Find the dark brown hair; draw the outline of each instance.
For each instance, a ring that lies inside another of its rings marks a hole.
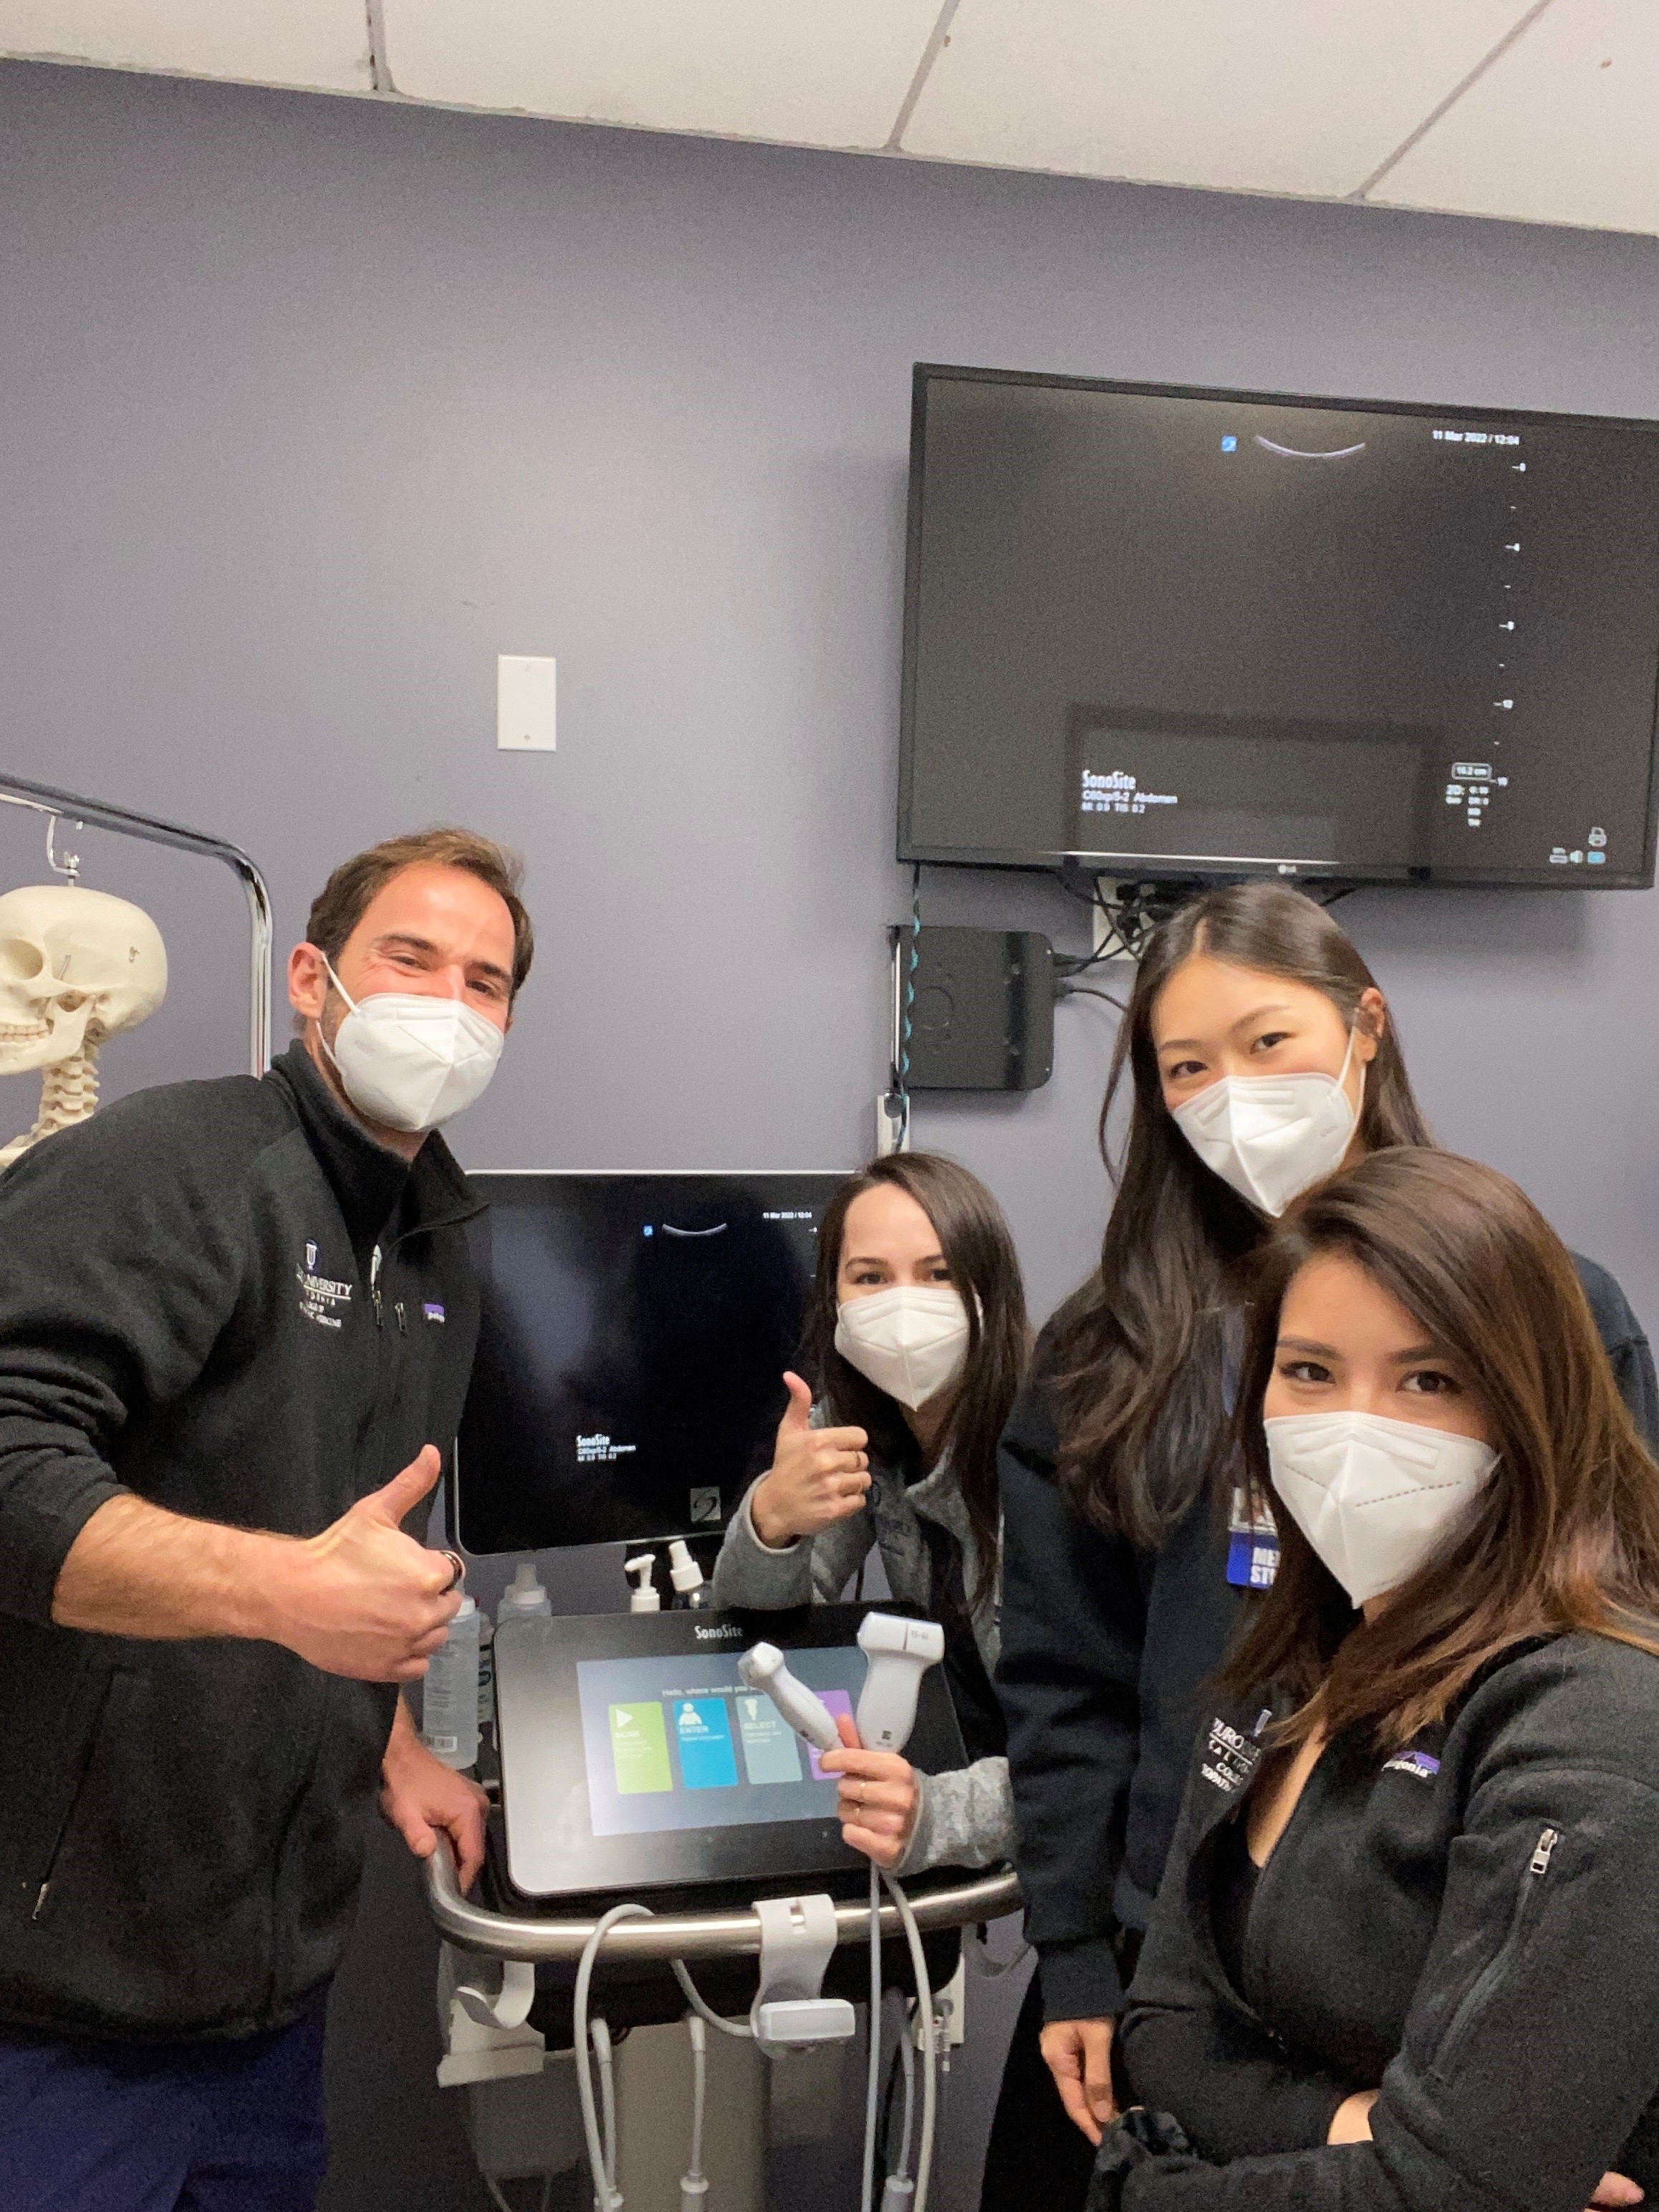
[[[1120,1026],[1099,1124],[1100,1148],[1116,1188],[1097,1272],[1064,1304],[1046,1331],[1040,1362],[1052,1379],[1060,1437],[1059,1480],[1072,1506],[1100,1528],[1155,1546],[1190,1508],[1218,1461],[1225,1419],[1222,1378],[1228,1330],[1237,1333],[1243,1264],[1265,1234],[1261,1218],[1199,1160],[1165,1108],[1152,1025],[1157,999],[1176,969],[1196,954],[1308,986],[1325,994],[1347,1023],[1376,1035],[1358,1002],[1375,981],[1359,953],[1328,912],[1303,893],[1279,883],[1257,882],[1216,889],[1188,903],[1156,931],[1140,963],[1127,1015]],[[1432,1142],[1413,1093],[1391,1018],[1368,1067],[1358,1134],[1365,1149]],[[1121,1164],[1114,1164],[1108,1128],[1127,1075],[1133,1086]]]
[[[860,1195],[884,1185],[905,1192],[922,1208],[939,1238],[939,1249],[967,1310],[969,1334],[963,1380],[939,1441],[963,1498],[978,1558],[978,1581],[971,1595],[975,1612],[993,1602],[1000,1546],[996,1449],[999,1437],[1023,1379],[1029,1354],[1029,1333],[1022,1278],[1011,1231],[994,1196],[977,1178],[954,1161],[915,1152],[875,1159],[841,1186],[827,1207],[820,1232],[817,1264],[805,1334],[804,1359],[834,1424],[861,1425],[870,1435],[872,1460],[900,1465],[915,1449],[898,1405],[844,1359],[835,1346],[838,1280],[848,1213]]]
[[[1281,1552],[1277,1577],[1219,1681],[1242,1695],[1271,1684],[1291,1693],[1301,1709],[1283,1738],[1370,1723],[1380,1742],[1395,1748],[1446,1713],[1481,1669],[1521,1638],[1563,1630],[1590,1631],[1659,1653],[1659,1473],[1626,1410],[1569,1253],[1518,1187],[1491,1168],[1442,1152],[1396,1150],[1379,1152],[1318,1187],[1277,1228],[1261,1251],[1239,1397],[1237,1448],[1254,1495],[1272,1502],[1261,1406],[1273,1371],[1281,1306],[1292,1277],[1312,1259],[1334,1254],[1352,1261],[1406,1310],[1480,1403],[1498,1463],[1465,1525],[1365,1624],[1287,1513],[1278,1513]]]
[[[309,912],[306,940],[336,962],[375,896],[394,877],[410,866],[425,864],[458,868],[477,877],[501,898],[512,918],[514,939],[512,988],[514,997],[530,972],[535,947],[532,924],[519,894],[524,867],[517,854],[473,831],[454,827],[438,827],[389,839],[343,861],[333,872]]]

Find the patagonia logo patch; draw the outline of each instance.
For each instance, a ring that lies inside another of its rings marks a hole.
[[[1416,1778],[1426,1782],[1431,1782],[1440,1770],[1440,1761],[1431,1754],[1418,1749],[1411,1749],[1391,1759],[1385,1763],[1384,1771],[1397,1771],[1412,1775]]]
[[[442,1324],[446,1322],[446,1311],[443,1304],[436,1302],[424,1302],[422,1307],[423,1317],[429,1322]]]

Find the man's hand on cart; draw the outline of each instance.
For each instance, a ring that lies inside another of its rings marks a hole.
[[[484,1856],[484,1822],[489,1800],[479,1784],[444,1765],[420,1742],[407,1708],[400,1695],[392,1735],[385,1754],[380,1808],[383,1816],[398,1832],[418,1860],[432,1856],[439,1833],[447,1834],[454,1851],[460,1890],[466,1893],[481,1869]]]

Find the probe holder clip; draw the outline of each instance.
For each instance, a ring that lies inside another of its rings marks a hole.
[[[855,2030],[854,2013],[850,2002],[821,1996],[822,1980],[837,1942],[836,1905],[826,1893],[800,1897],[757,1900],[754,1909],[761,1924],[760,1982],[750,2013],[750,2027],[758,2046],[770,2057],[820,2043],[850,2039]]]
[[[454,1996],[469,2019],[480,2027],[512,2030],[520,2028],[527,2020],[537,1989],[534,1964],[508,1958],[502,1960],[500,1987],[492,1996],[475,1980],[458,1982]]]

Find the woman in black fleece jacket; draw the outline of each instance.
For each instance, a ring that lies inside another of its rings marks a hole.
[[[1491,1170],[1430,1151],[1382,1152],[1316,1189],[1267,1247],[1243,1352],[1237,1431],[1243,1480],[1276,1504],[1282,1560],[1200,1729],[1179,1826],[1118,2038],[1116,2057],[1133,2111],[1104,2136],[1091,2196],[1100,2212],[1549,2212],[1638,2201],[1659,2176],[1659,1477],[1617,1395],[1569,1256],[1520,1191]]]
[[[1000,1477],[1006,1563],[998,1687],[1008,1717],[1019,1873],[1041,1970],[1027,2002],[1046,2018],[1042,2046],[1077,2127],[1075,2180],[1062,2201],[1080,2203],[1099,2127],[1112,2116],[1109,2040],[1174,1832],[1203,1684],[1221,1663],[1243,1606],[1273,1570],[1271,1534],[1231,1530],[1221,1444],[1242,1339],[1245,1277],[1271,1221],[1202,1160],[1171,1111],[1233,1075],[1338,1074],[1358,1116],[1350,1155],[1432,1142],[1411,1088],[1391,1017],[1362,957],[1327,910],[1287,886],[1258,883],[1216,890],[1185,907],[1158,932],[1142,958],[1101,1122],[1132,1078],[1133,1102],[1100,1269],[1051,1322],[1038,1352],[1038,1379],[1017,1404],[1002,1441]],[[1583,1259],[1577,1273],[1622,1395],[1649,1446],[1659,1442],[1659,1398],[1648,1342],[1613,1277]],[[1000,2120],[991,2154],[1018,2171],[1027,2145]],[[1048,2076],[1035,2069],[1025,2094],[1032,2115],[1054,2106]]]

